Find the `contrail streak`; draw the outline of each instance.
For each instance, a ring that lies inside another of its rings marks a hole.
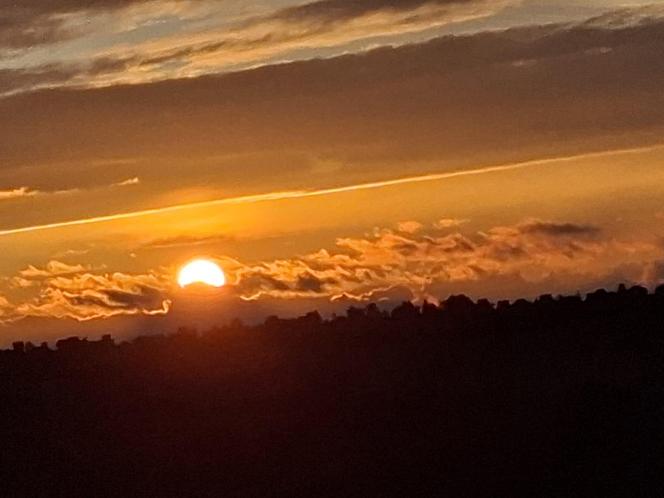
[[[208,207],[288,200],[331,195],[403,185],[438,181],[455,178],[510,171],[567,162],[576,160],[605,157],[614,155],[639,153],[658,150],[664,148],[664,143],[655,146],[588,153],[570,156],[535,160],[503,165],[490,166],[473,169],[408,177],[336,187],[313,190],[300,190],[277,192],[211,200],[154,208],[130,212],[105,215],[95,217],[8,229],[0,231],[0,237],[19,234],[122,220],[199,208]]]

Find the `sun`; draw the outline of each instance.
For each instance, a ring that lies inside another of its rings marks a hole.
[[[188,263],[180,269],[178,276],[178,283],[182,288],[195,283],[200,283],[215,287],[221,287],[225,285],[226,281],[225,275],[222,269],[215,263],[209,260],[201,259],[197,259]]]

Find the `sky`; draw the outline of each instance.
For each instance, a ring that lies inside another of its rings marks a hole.
[[[120,339],[189,326],[204,328],[239,318],[250,323],[274,314],[291,317],[316,309],[328,315],[373,302],[389,307],[405,300],[436,302],[458,292],[494,300],[580,292],[626,283],[653,287],[664,282],[664,62],[664,2],[529,0],[318,0],[233,0],[0,0],[0,275],[0,347],[25,338],[39,343],[74,334],[91,337],[110,332]],[[180,289],[175,281],[179,267],[197,256],[218,262],[229,281],[223,289]]]

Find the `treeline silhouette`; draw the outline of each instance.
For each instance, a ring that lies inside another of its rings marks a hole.
[[[324,320],[315,312],[296,319],[269,318],[262,326],[247,327],[238,322],[200,334],[186,328],[171,336],[146,336],[116,345],[109,335],[98,341],[73,338],[57,341],[56,349],[20,342],[0,354],[0,496],[492,496],[664,496],[664,285],[650,294],[646,288],[621,286],[615,293],[599,290],[586,296],[543,297],[495,304],[454,295],[439,305],[404,303],[389,313],[372,304],[365,308],[349,308],[347,315]]]

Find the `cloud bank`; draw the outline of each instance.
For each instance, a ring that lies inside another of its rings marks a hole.
[[[338,238],[335,247],[287,258],[251,262],[220,255],[216,258],[227,274],[228,285],[225,289],[201,297],[179,289],[175,282],[176,268],[163,268],[139,273],[113,272],[86,264],[71,264],[53,260],[42,266],[31,265],[2,282],[6,296],[0,298],[0,323],[20,328],[29,320],[57,319],[57,323],[47,322],[57,329],[63,320],[90,324],[90,330],[100,333],[99,319],[111,319],[122,330],[116,319],[139,320],[132,331],[145,333],[140,317],[163,316],[159,324],[165,332],[197,320],[214,326],[240,315],[254,322],[274,313],[296,315],[315,309],[327,312],[343,312],[347,306],[380,301],[389,307],[403,300],[435,302],[463,291],[475,298],[533,297],[544,292],[568,293],[603,286],[613,287],[620,282],[656,285],[663,281],[664,247],[659,240],[621,240],[607,234],[599,227],[585,224],[529,219],[515,225],[495,226],[486,230],[472,230],[443,218],[444,223],[425,224],[414,221],[403,222],[394,228],[377,228],[363,237]]]
[[[594,226],[536,220],[528,220],[517,225],[495,227],[485,232],[463,233],[455,227],[436,225],[427,228],[415,222],[401,223],[397,229],[377,229],[365,238],[338,238],[336,251],[323,250],[297,258],[267,262],[234,268],[237,263],[226,262],[239,293],[244,299],[255,300],[263,297],[294,298],[323,297],[333,300],[343,298],[365,301],[393,288],[409,289],[414,298],[435,300],[459,284],[484,282],[489,286],[494,279],[542,283],[554,277],[565,276],[571,286],[597,280],[629,264],[636,263],[641,274],[646,263],[661,256],[662,248],[655,243],[619,241],[602,235],[601,229]]]
[[[661,19],[651,16],[637,25],[610,27],[587,25],[535,27],[438,39],[425,44],[377,50],[366,54],[268,67],[221,76],[106,89],[39,92],[0,99],[1,156],[0,179],[4,185],[31,185],[30,171],[44,177],[54,164],[80,164],[77,176],[90,182],[117,169],[92,166],[121,156],[136,159],[136,166],[125,170],[125,178],[139,176],[144,184],[157,177],[165,189],[202,177],[225,179],[224,184],[238,186],[236,194],[295,186],[303,176],[349,184],[403,175],[425,174],[440,168],[455,169],[527,159],[653,144],[664,126],[664,72],[660,63],[664,26]],[[291,184],[275,186],[272,164],[280,170],[279,181]],[[179,173],[184,168],[191,172],[184,180]]]

